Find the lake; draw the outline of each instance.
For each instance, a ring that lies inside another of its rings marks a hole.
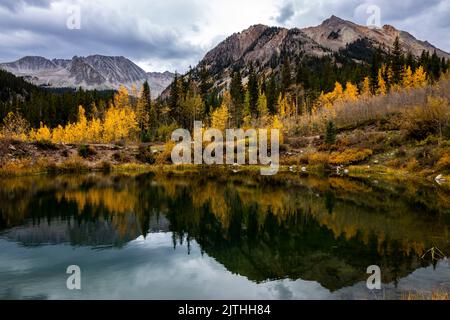
[[[272,178],[246,173],[215,174],[199,171],[180,174],[88,174],[84,175],[40,176],[0,179],[0,299],[400,299],[410,292],[450,291],[450,265],[444,257],[450,253],[450,194],[438,185],[423,185],[416,183],[389,183],[373,180],[358,180],[339,177],[315,177],[283,172]],[[381,268],[382,290],[369,290],[366,285],[367,268],[373,264]],[[65,284],[69,276],[66,271],[70,265],[80,266],[81,274],[81,290],[69,290]]]

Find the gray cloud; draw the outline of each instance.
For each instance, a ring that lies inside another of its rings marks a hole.
[[[315,1],[303,0],[246,0],[244,4],[239,0],[230,0],[225,3],[218,0],[155,0],[151,1],[139,0],[130,0],[126,2],[119,0],[0,0],[0,62],[15,60],[25,55],[40,55],[52,58],[70,58],[75,55],[103,54],[108,55],[123,55],[146,66],[149,71],[169,69],[184,72],[189,65],[196,65],[206,52],[231,33],[239,31],[255,23],[273,24],[291,27],[304,27],[318,24],[333,14],[361,24],[365,23],[368,16],[366,9],[368,5],[377,5],[381,8],[381,24],[391,24],[398,28],[409,32],[420,39],[427,40],[446,51],[450,51],[450,40],[448,36],[450,25],[450,0],[405,0],[401,2],[389,0],[319,0]],[[67,10],[70,5],[79,5],[81,10],[81,30],[70,30],[65,26],[69,15]],[[251,14],[245,13],[251,9]]]
[[[0,7],[6,8],[10,11],[15,11],[22,7],[28,6],[48,8],[53,0],[2,0],[1,4],[0,2]]]
[[[295,12],[293,3],[289,1],[290,2],[285,3],[281,8],[279,14],[276,18],[276,20],[278,23],[283,24],[287,22],[288,20],[294,16]]]

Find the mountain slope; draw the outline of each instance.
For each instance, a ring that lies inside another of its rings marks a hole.
[[[170,72],[160,73],[147,73],[142,69],[131,61],[123,57],[115,57],[96,55],[85,57],[78,57],[76,56],[71,59],[56,59],[50,60],[43,57],[35,56],[24,57],[15,62],[0,64],[0,68],[19,76],[32,83],[39,86],[45,86],[57,88],[66,87],[82,87],[86,89],[96,89],[100,90],[109,89],[117,89],[120,85],[124,85],[129,88],[134,84],[139,87],[144,81],[148,80],[152,92],[152,96],[156,98],[170,83],[173,79],[174,75]]]
[[[419,57],[423,50],[431,52],[435,50],[440,57],[450,58],[449,54],[435,47],[428,42],[419,40],[407,32],[399,30],[390,25],[386,25],[379,29],[358,25],[352,22],[344,20],[335,16],[333,16],[326,20],[319,26],[302,29],[302,31],[315,41],[324,47],[334,51],[345,48],[346,45],[365,38],[372,42],[375,45],[383,47],[387,49],[391,48],[397,36],[398,36],[401,44],[405,51],[409,52]]]

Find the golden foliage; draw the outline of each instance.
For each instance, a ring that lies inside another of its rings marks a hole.
[[[224,103],[212,113],[211,118],[211,127],[215,129],[217,129],[223,131],[228,127],[229,113],[228,107],[227,107],[225,103]]]
[[[334,152],[330,155],[329,159],[329,163],[334,165],[343,164],[348,164],[360,162],[368,159],[373,153],[373,151],[369,149],[347,149],[341,152]]]
[[[9,112],[3,120],[3,124],[2,129],[0,132],[0,137],[5,138],[18,140],[22,140],[22,141],[27,139],[27,134],[29,129],[29,125],[27,121],[23,118],[19,112]]]

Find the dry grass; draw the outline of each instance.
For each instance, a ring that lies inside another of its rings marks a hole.
[[[410,301],[415,300],[432,300],[439,301],[443,300],[445,301],[449,300],[450,297],[448,292],[440,290],[435,290],[430,293],[417,293],[409,292],[405,294],[402,295],[401,300],[406,300]]]
[[[450,109],[448,102],[441,106],[436,106],[435,110],[431,110],[423,107],[428,105],[430,97],[437,101],[442,101],[446,102],[450,101],[450,79],[445,77],[435,85],[422,88],[410,89],[405,89],[392,92],[385,96],[379,95],[348,102],[340,103],[336,104],[332,109],[324,109],[318,110],[312,115],[306,115],[286,121],[285,127],[289,135],[310,135],[323,134],[325,131],[325,125],[328,120],[333,120],[338,128],[357,128],[362,125],[376,121],[382,120],[400,113],[400,118],[415,119],[417,112],[421,113],[420,118],[426,120],[432,119],[432,123],[436,119],[435,115],[441,116],[443,111],[448,116]],[[395,125],[400,125],[400,123],[395,123]]]

